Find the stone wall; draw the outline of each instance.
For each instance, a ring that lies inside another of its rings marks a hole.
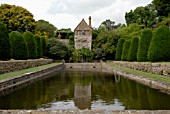
[[[53,60],[51,59],[38,59],[36,60],[18,60],[4,61],[0,61],[0,74],[14,71],[25,69],[35,67],[42,65],[48,64],[53,62]]]
[[[48,74],[58,70],[64,69],[66,67],[62,64],[60,64],[44,69],[34,72],[25,73],[25,74],[17,76],[3,80],[0,81],[0,96],[2,96],[10,93],[16,90],[26,86],[38,80],[44,79],[45,78],[49,78],[49,75]]]
[[[137,70],[150,73],[155,74],[170,76],[170,71],[169,73],[170,69],[170,63],[158,63],[142,62],[130,62],[118,61],[114,61],[113,63],[118,65],[126,67]]]
[[[97,70],[101,71],[102,69],[102,64],[100,63],[65,63],[66,69],[75,69],[88,70],[92,70],[99,71]]]

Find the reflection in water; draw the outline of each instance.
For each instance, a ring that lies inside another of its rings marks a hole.
[[[83,85],[79,83],[75,83],[74,92],[74,98],[75,106],[76,106],[80,109],[91,109],[91,83],[90,83],[87,85]]]
[[[29,86],[14,92],[6,96],[0,97],[0,109],[32,109],[55,110],[65,110],[70,109],[75,110],[80,109],[99,110],[97,109],[114,110],[136,109],[151,110],[157,110],[170,109],[170,96],[160,92],[157,90],[148,88],[133,81],[131,81],[122,77],[111,74],[105,73],[96,72],[88,71],[78,71],[74,70],[66,71],[65,70],[60,72],[55,72],[49,75],[53,76],[53,77],[37,82]]]

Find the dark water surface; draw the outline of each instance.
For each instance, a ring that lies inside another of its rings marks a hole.
[[[16,91],[6,96],[0,97],[0,109],[31,109],[54,110],[58,110],[56,109],[62,110],[73,109],[71,110],[78,109],[88,109],[93,110],[97,109],[116,110],[136,109],[149,110],[161,110],[170,109],[170,96],[160,92],[157,90],[149,88],[135,82],[119,76],[115,76],[112,74],[89,71],[70,70],[68,71],[64,70],[59,72],[55,72],[49,75],[53,77],[40,81],[34,83],[26,87]]]

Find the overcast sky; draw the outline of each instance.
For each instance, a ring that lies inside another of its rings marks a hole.
[[[70,28],[73,30],[83,18],[85,19],[88,24],[88,17],[91,16],[92,18],[92,26],[97,28],[101,23],[107,19],[109,19],[115,22],[117,23],[115,24],[121,23],[125,23],[125,12],[129,12],[132,8],[133,11],[136,7],[141,6],[145,6],[153,1],[151,0],[0,0],[0,4],[6,3],[9,4],[14,5],[21,6],[25,8],[33,14],[36,21],[40,19],[42,19],[48,21],[54,25],[59,29],[64,28]]]

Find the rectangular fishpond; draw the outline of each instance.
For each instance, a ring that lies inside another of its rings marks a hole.
[[[72,69],[64,69],[66,70],[57,71],[49,74],[47,77],[49,77],[31,84],[23,88],[17,90],[5,96],[0,97],[0,109],[26,109],[49,110],[82,110],[86,109],[91,110],[170,110],[170,96],[157,90],[144,86],[138,83],[116,75],[109,73],[105,73],[97,71],[80,70]]]

